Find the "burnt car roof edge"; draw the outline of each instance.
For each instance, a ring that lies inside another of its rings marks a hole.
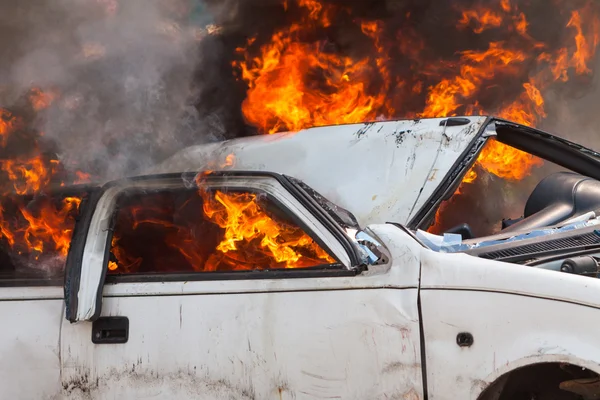
[[[496,125],[497,139],[503,143],[541,158],[578,173],[595,179],[600,180],[600,153],[591,149],[568,140],[541,130],[498,118],[493,118],[493,121]]]

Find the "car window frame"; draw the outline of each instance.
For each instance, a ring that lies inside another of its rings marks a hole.
[[[261,273],[287,272],[296,271],[300,272],[309,271],[321,276],[323,271],[342,271],[342,276],[348,276],[349,271],[335,256],[327,244],[306,225],[296,214],[291,214],[291,218],[296,226],[309,236],[325,251],[337,261],[335,263],[323,264],[305,268],[287,269],[282,268],[247,271],[214,271],[176,272],[168,273],[164,272],[150,273],[112,274],[107,271],[105,283],[114,284],[125,282],[131,283],[136,282],[172,282],[206,280],[254,279],[266,279]],[[235,191],[265,195],[277,207],[282,210],[289,210],[280,200],[271,194],[261,189],[240,186],[235,187]],[[104,262],[107,268],[112,245],[112,239],[116,226],[119,209],[115,208],[108,236],[106,242],[108,250]],[[166,189],[157,188],[150,191],[142,188],[130,188],[124,190],[114,201],[119,202],[121,196],[127,195],[128,190],[132,192],[142,192],[147,191],[151,194],[162,192]],[[182,186],[171,190],[183,189],[192,191],[197,189],[186,188]],[[197,274],[202,274],[207,279],[196,279]],[[215,185],[211,190],[219,190],[219,186]],[[307,275],[307,274],[291,274],[295,276]],[[242,274],[249,273],[247,277]],[[222,279],[225,275],[228,279]]]
[[[107,183],[102,189],[101,199],[97,202],[92,216],[88,222],[85,240],[80,241],[76,247],[72,247],[73,256],[69,259],[71,263],[67,266],[72,284],[69,288],[69,312],[66,316],[69,321],[74,322],[85,320],[92,321],[98,318],[101,312],[102,292],[105,284],[113,284],[106,281],[111,243],[107,238],[109,226],[113,226],[115,213],[111,211],[110,218],[99,219],[103,213],[107,212],[107,206],[114,206],[118,193],[132,186],[145,186],[163,189],[180,187],[186,185],[194,186],[197,173],[178,173],[140,176]],[[222,280],[243,280],[323,277],[354,276],[365,270],[360,261],[358,249],[349,236],[321,209],[312,202],[308,202],[292,183],[280,174],[258,171],[212,171],[202,177],[207,181],[214,180],[232,182],[232,178],[269,178],[281,186],[282,193],[290,194],[288,201],[297,204],[298,209],[308,221],[318,227],[318,233],[310,226],[307,233],[313,237],[327,235],[327,240],[339,247],[333,250],[336,259],[343,253],[342,268],[296,269],[261,271],[241,271],[233,273],[220,272],[214,278],[207,273],[193,273],[193,277],[183,274],[172,274],[172,283],[192,280],[197,281]],[[163,276],[156,275],[142,279],[138,274],[135,283],[154,282],[164,282]],[[93,255],[86,262],[86,258],[80,259],[76,254]],[[131,282],[134,278],[121,279],[121,283]],[[83,297],[85,306],[81,307]],[[96,247],[96,254],[91,250]],[[98,247],[101,243],[102,249]]]

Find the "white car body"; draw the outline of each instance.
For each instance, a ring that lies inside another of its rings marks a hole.
[[[333,202],[351,211],[384,256],[381,262],[357,270],[348,251],[308,207],[272,178],[241,175],[223,178],[226,185],[258,185],[276,197],[333,251],[350,274],[262,278],[223,280],[176,280],[103,283],[108,261],[104,257],[116,195],[129,187],[169,186],[172,180],[122,181],[103,190],[79,234],[86,242],[72,245],[64,287],[0,287],[0,315],[7,326],[0,331],[0,385],[5,399],[334,399],[497,399],[508,374],[524,367],[550,363],[568,363],[600,374],[600,348],[597,344],[600,315],[600,280],[458,254],[438,253],[424,246],[409,230],[386,222],[410,224],[478,139],[495,133],[486,117],[469,117],[467,124],[451,126],[445,119],[382,122],[310,129],[296,133],[245,139],[187,149],[150,172],[159,173],[221,169],[230,153],[236,158],[231,171],[271,171],[299,178]],[[92,343],[94,319],[124,315],[129,321],[126,343]],[[473,340],[458,344],[465,334]],[[493,384],[499,394],[485,390]]]
[[[437,188],[441,180],[453,167],[456,161],[472,142],[486,121],[486,117],[468,117],[470,124],[454,126],[441,126],[447,119],[439,118],[319,127],[294,132],[252,137],[186,148],[147,173],[173,173],[220,169],[225,167],[229,170],[273,171],[300,179],[332,202],[352,212],[361,226],[392,221],[402,223],[408,222]]]

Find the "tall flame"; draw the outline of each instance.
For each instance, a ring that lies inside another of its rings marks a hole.
[[[525,125],[536,126],[546,115],[544,93],[551,85],[568,81],[572,75],[591,74],[590,64],[600,41],[600,20],[592,1],[587,1],[584,7],[570,11],[570,18],[564,27],[567,39],[561,45],[552,47],[533,38],[529,32],[530,24],[524,12],[512,0],[497,0],[487,6],[477,5],[473,8],[457,10],[456,28],[460,31],[470,30],[475,36],[491,30],[505,33],[506,40],[492,41],[482,50],[463,50],[451,59],[427,63],[425,45],[412,31],[409,22],[397,36],[398,42],[386,41],[384,21],[356,21],[365,37],[371,40],[371,48],[367,55],[346,55],[342,51],[330,52],[327,40],[306,39],[316,37],[331,24],[336,13],[344,14],[343,7],[321,2],[296,0],[303,13],[298,22],[275,32],[270,41],[257,48],[254,38],[249,39],[246,46],[237,50],[241,58],[232,63],[248,87],[247,96],[241,108],[247,123],[255,126],[263,133],[272,133],[283,130],[297,130],[317,125],[352,123],[381,118],[408,117],[442,117],[458,115],[493,114]],[[478,169],[508,180],[520,180],[529,175],[533,168],[542,164],[540,159],[491,139],[482,150],[473,168],[465,174],[463,185],[476,181]],[[398,53],[410,64],[410,74],[395,77],[389,70],[391,54]],[[500,81],[520,82],[520,90],[506,96],[509,91],[495,83]],[[424,104],[418,109],[413,109],[421,95],[425,95]],[[403,101],[404,96],[415,98],[411,102]],[[440,226],[438,214],[434,231]],[[488,101],[490,97],[504,101]],[[525,77],[526,71],[536,71]],[[495,104],[491,109],[483,104]]]
[[[43,193],[53,182],[58,184],[57,179],[61,166],[59,161],[43,154],[35,142],[27,148],[25,153],[14,154],[13,149],[20,149],[18,143],[21,139],[24,122],[8,110],[0,108],[0,150],[5,156],[0,158],[0,193],[3,197],[0,203],[0,238],[4,243],[4,247],[10,249],[9,253],[17,265],[24,261],[28,262],[32,260],[43,261],[41,257],[48,257],[55,262],[57,257],[63,262],[68,252],[75,220],[81,201],[81,197],[52,198]],[[30,90],[28,99],[34,112],[48,108],[57,95],[54,91],[45,92],[38,88]],[[79,172],[82,181],[90,178],[86,174]]]
[[[366,56],[329,52],[326,40],[307,40],[331,25],[336,13],[343,14],[343,7],[314,0],[296,0],[297,4],[304,12],[297,22],[275,32],[269,41],[256,50],[255,38],[250,38],[246,46],[236,49],[241,58],[232,63],[249,88],[241,109],[247,122],[255,126],[263,133],[272,133],[283,130],[297,130],[312,126],[361,122],[378,118],[391,118],[399,116],[440,117],[462,114],[493,114],[534,127],[545,115],[543,92],[556,81],[563,82],[569,79],[571,67],[576,74],[590,74],[589,62],[594,55],[600,39],[600,23],[596,13],[590,12],[591,2],[581,9],[573,11],[565,29],[573,34],[562,47],[551,49],[544,43],[538,42],[529,35],[529,23],[525,14],[511,0],[497,0],[496,5],[459,10],[456,26],[462,30],[469,29],[476,35],[493,28],[518,33],[519,40],[490,42],[485,50],[464,50],[458,54],[458,60],[439,60],[438,64],[422,65],[423,46],[411,33],[409,25],[399,36],[400,44],[384,41],[382,21],[357,21],[363,34],[371,40],[373,50]],[[541,164],[540,160],[497,142],[493,142],[485,148],[477,162],[477,167],[507,179],[521,179],[529,174],[532,168]],[[498,75],[520,79],[532,63],[537,64],[536,73],[523,82],[521,92],[498,108],[486,110],[477,99],[493,88]],[[388,68],[389,54],[399,47],[402,55],[420,69],[410,77],[392,77]],[[410,87],[414,96],[426,92],[425,103],[420,111],[398,109],[395,104],[404,104],[391,94],[396,88],[401,94],[404,87]],[[466,183],[473,181],[477,174],[472,169],[465,179]],[[424,88],[424,81],[437,81]]]
[[[576,50],[573,55],[571,63],[575,68],[578,74],[592,73],[587,64],[594,54],[598,44],[600,34],[598,26],[599,22],[596,18],[592,21],[593,27],[593,31],[589,39],[584,36],[582,25],[582,18],[580,12],[573,10],[571,18],[567,26],[575,29],[576,33],[575,39],[576,45]]]
[[[308,16],[299,23],[295,23],[273,35],[270,42],[260,49],[260,56],[250,57],[245,48],[240,48],[236,51],[245,56],[245,61],[235,61],[234,66],[240,69],[242,78],[248,83],[249,87],[246,100],[242,103],[242,110],[248,122],[258,127],[266,133],[272,133],[286,129],[295,130],[317,125],[340,124],[368,120],[376,117],[376,111],[385,105],[385,93],[369,93],[369,82],[372,75],[379,73],[377,68],[368,57],[357,60],[353,58],[324,52],[322,43],[303,43],[299,39],[307,27],[317,26],[326,27],[330,24],[328,14],[332,9],[315,0],[302,0],[298,3],[309,10]],[[363,30],[368,35],[376,36],[378,29],[377,24],[363,25]],[[312,73],[316,70],[322,73],[317,82]],[[248,46],[252,45],[255,39],[249,39]]]
[[[203,200],[202,212],[204,218],[194,221],[195,210],[189,208],[189,201],[194,202],[192,193],[190,198],[176,213],[186,217],[173,217],[173,211],[166,207],[153,207],[147,204],[121,207],[118,227],[112,240],[111,251],[116,261],[109,262],[109,270],[113,273],[131,273],[139,271],[145,258],[134,254],[123,242],[122,234],[133,234],[139,236],[142,231],[148,228],[158,230],[159,234],[152,237],[164,237],[164,245],[187,260],[193,270],[206,272],[285,268],[300,268],[332,263],[336,261],[316,243],[300,228],[268,213],[260,203],[256,194],[244,192],[236,193],[228,193],[218,190],[211,192],[201,188],[196,194]],[[193,234],[199,231],[204,233],[203,240],[198,240]],[[221,228],[216,231],[206,228],[206,224]],[[214,241],[213,235],[208,232],[214,232],[216,246],[211,245]]]
[[[207,261],[205,269],[211,271],[221,269],[223,264],[231,269],[253,269],[257,267],[257,260],[261,261],[260,268],[298,268],[332,263],[336,261],[330,256],[300,228],[275,219],[269,216],[258,203],[256,195],[248,193],[225,193],[217,190],[212,196],[203,191],[204,203],[204,212],[209,220],[224,229],[223,238],[217,246],[216,251]],[[256,248],[260,249],[264,255],[256,259]]]

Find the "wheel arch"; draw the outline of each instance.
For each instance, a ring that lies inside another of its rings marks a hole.
[[[475,382],[473,386],[472,398],[479,400],[508,400],[525,398],[532,398],[525,395],[536,394],[541,399],[587,399],[571,392],[560,388],[560,384],[569,381],[567,385],[577,391],[583,388],[589,393],[593,392],[596,396],[600,396],[600,366],[596,363],[570,355],[540,354],[521,359],[498,368],[484,380]]]

